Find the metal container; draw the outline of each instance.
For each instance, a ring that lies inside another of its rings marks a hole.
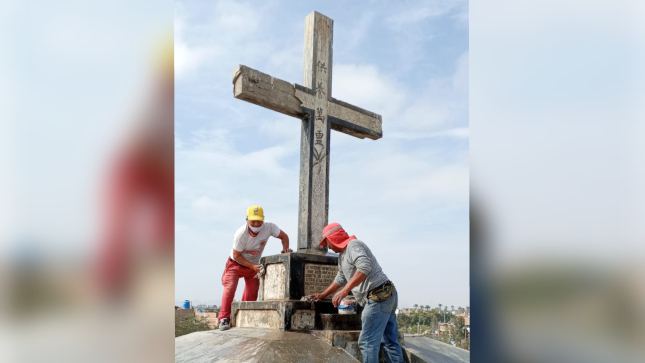
[[[357,304],[356,300],[354,296],[346,296],[343,300],[342,298],[340,305],[338,306],[338,310],[339,314],[356,314],[357,310]]]

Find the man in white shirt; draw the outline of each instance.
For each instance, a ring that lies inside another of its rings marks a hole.
[[[222,277],[222,283],[224,287],[219,319],[219,330],[226,330],[230,328],[231,306],[240,277],[245,279],[245,286],[242,301],[257,301],[259,286],[259,279],[254,278],[260,271],[260,260],[269,237],[279,238],[282,242],[283,248],[282,253],[293,252],[289,247],[289,237],[274,224],[270,222],[264,222],[264,213],[261,206],[252,206],[247,209],[246,223],[235,232],[233,245]]]

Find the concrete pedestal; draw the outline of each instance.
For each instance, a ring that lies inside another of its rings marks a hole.
[[[299,252],[294,253],[282,254],[263,257],[261,262],[265,267],[266,271],[265,275],[261,280],[258,300],[262,301],[277,300],[299,300],[304,296],[323,292],[333,281],[338,271],[338,257]],[[331,295],[326,299],[331,301]]]
[[[360,315],[346,316],[341,316],[331,302],[331,296],[324,300],[312,304],[299,300],[304,296],[323,292],[333,281],[338,271],[337,262],[337,257],[303,252],[290,253],[263,257],[261,262],[265,267],[266,272],[260,282],[259,301],[236,302],[232,303],[231,320],[232,325],[236,327],[272,329],[283,331],[304,331],[330,329],[339,330],[360,329]]]

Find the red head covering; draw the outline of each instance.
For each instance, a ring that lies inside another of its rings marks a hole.
[[[327,245],[327,241],[339,248],[345,248],[350,241],[357,238],[354,236],[349,236],[339,223],[332,223],[323,228],[323,238],[319,245],[322,246]]]

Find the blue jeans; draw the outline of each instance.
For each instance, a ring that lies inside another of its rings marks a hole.
[[[358,344],[362,354],[364,363],[378,363],[378,357],[380,348],[382,341],[384,344],[386,361],[390,363],[404,362],[401,346],[398,342],[398,326],[395,312],[398,305],[398,293],[395,291],[393,296],[385,301],[379,302],[375,302],[369,299],[362,312],[362,330],[359,337]]]

